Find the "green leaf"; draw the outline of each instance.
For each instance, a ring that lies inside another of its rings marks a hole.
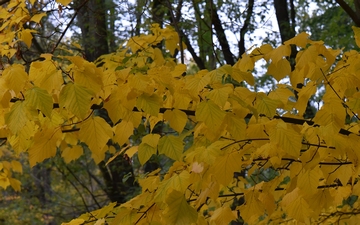
[[[45,90],[38,87],[34,87],[26,91],[25,96],[25,102],[28,106],[32,108],[41,110],[42,113],[46,116],[50,118],[51,118],[51,115],[53,107],[53,103],[52,96]]]
[[[183,152],[184,146],[182,139],[180,137],[176,136],[168,135],[170,136],[163,136],[159,141],[158,147],[159,153],[159,154],[163,154],[175,160],[176,160],[180,161]]]
[[[198,214],[195,209],[188,204],[184,196],[181,192],[174,190],[168,195],[166,199],[167,207],[165,212],[164,213],[165,220],[167,224],[180,225],[188,225],[196,222],[198,217]]]
[[[91,100],[94,95],[92,91],[88,90],[86,87],[82,86],[72,83],[67,83],[62,89],[60,93],[59,99],[59,103],[60,107],[64,107],[65,108],[71,112],[80,119],[83,119],[89,115],[89,113],[91,105]]]
[[[195,114],[196,118],[198,121],[202,121],[211,129],[218,130],[223,121],[223,120],[225,116],[225,112],[221,110],[219,106],[215,104],[212,100],[207,100],[209,101],[202,101],[197,107]]]

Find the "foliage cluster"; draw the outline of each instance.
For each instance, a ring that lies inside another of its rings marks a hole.
[[[174,161],[165,174],[157,170],[147,174],[139,174],[137,181],[143,189],[141,193],[124,204],[118,205],[114,202],[105,207],[82,215],[67,224],[199,224],[227,224],[233,221],[250,223],[278,223],[286,221],[295,221],[308,223],[357,222],[360,212],[358,197],[360,193],[359,170],[360,129],[358,116],[360,108],[359,52],[352,50],[342,54],[340,60],[336,61],[341,51],[327,48],[322,41],[311,41],[306,33],[302,33],[277,48],[267,44],[245,53],[233,66],[225,65],[212,71],[202,70],[193,75],[186,75],[187,66],[170,57],[174,52],[187,46],[180,43],[178,33],[171,27],[161,28],[154,24],[150,33],[130,38],[125,45],[113,54],[103,55],[94,63],[87,61],[70,50],[64,55],[43,54],[39,60],[34,60],[28,67],[14,61],[4,62],[0,80],[0,136],[2,141],[1,152],[12,151],[14,155],[28,153],[30,167],[58,154],[67,162],[78,159],[84,153],[84,147],[89,148],[96,163],[103,161],[107,152],[114,154],[109,163],[123,152],[130,158],[136,155],[143,166],[154,154],[163,155]],[[22,58],[19,49],[23,45],[30,46],[33,32],[22,25],[27,21],[39,22],[43,15],[39,14],[31,16],[23,4],[12,5],[13,10],[0,12],[7,21],[0,29],[4,34],[0,51],[1,56]],[[256,85],[252,73],[255,63],[261,59],[268,63],[267,74],[277,80],[276,88],[267,93],[251,91],[248,87]],[[23,172],[21,162],[3,160],[0,164],[0,186],[4,189],[11,186],[15,191],[20,191],[21,183],[12,175]],[[309,99],[320,89],[324,89],[321,107],[312,120],[305,120],[304,115]],[[138,144],[128,139],[140,128],[145,126],[149,131]],[[294,44],[298,51],[293,71],[289,59]],[[356,43],[360,46],[360,29],[353,26]],[[164,54],[157,46],[161,42],[168,52]],[[101,115],[100,110],[106,110],[110,122]],[[117,152],[112,143],[123,147]],[[172,129],[158,129],[164,124]],[[61,0],[65,6],[71,1]]]

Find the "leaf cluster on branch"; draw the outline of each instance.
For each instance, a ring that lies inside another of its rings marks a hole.
[[[308,223],[340,221],[349,222],[358,220],[359,204],[352,200],[360,194],[359,172],[360,146],[358,115],[360,111],[359,76],[360,54],[356,51],[345,52],[337,62],[340,51],[328,48],[320,41],[311,41],[304,32],[276,48],[266,44],[246,53],[233,66],[225,65],[212,71],[202,70],[193,75],[184,75],[188,67],[169,57],[175,51],[186,47],[179,39],[177,32],[171,27],[161,28],[154,23],[150,33],[131,38],[117,52],[100,57],[96,63],[89,62],[79,56],[43,54],[41,60],[33,61],[28,67],[18,63],[6,63],[0,77],[0,136],[2,141],[0,150],[11,149],[14,154],[27,153],[31,167],[59,153],[68,162],[76,159],[83,153],[82,146],[87,145],[96,163],[102,162],[109,149],[109,140],[123,147],[121,151],[131,157],[136,153],[142,166],[155,154],[162,154],[175,161],[165,175],[156,170],[137,178],[143,193],[123,204],[112,203],[102,209],[84,214],[66,224],[97,224],[105,222],[109,224],[227,224],[234,220],[250,224],[261,223],[279,223],[290,220]],[[23,21],[35,18],[26,16],[21,4],[15,5],[11,15],[2,29],[9,37],[2,42],[0,55],[10,58],[16,54],[16,44],[24,42],[29,47],[32,39],[31,31],[22,27]],[[278,81],[277,87],[268,93],[251,91],[250,87],[255,85],[253,74],[255,63],[264,59],[268,64],[267,73]],[[21,163],[2,161],[0,165],[0,186],[5,189],[9,186],[20,192],[20,182],[12,177],[12,172],[21,172]],[[303,119],[309,99],[321,88],[325,90],[322,100],[322,106],[311,121]],[[149,128],[149,132],[137,146],[130,138],[141,124]],[[298,48],[294,70],[290,66],[289,60],[292,44]],[[159,131],[154,128],[160,123],[166,124],[172,132]],[[111,122],[107,121],[96,112],[101,109],[105,109]],[[354,27],[356,41],[360,43],[359,28]],[[163,42],[166,49],[165,55],[156,45]],[[290,79],[287,84],[279,83],[285,78]]]

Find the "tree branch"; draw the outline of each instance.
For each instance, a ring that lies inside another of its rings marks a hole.
[[[245,53],[245,35],[248,30],[248,26],[249,27],[252,14],[253,14],[254,0],[249,0],[246,17],[244,23],[243,27],[240,30],[240,39],[238,44],[239,52],[239,58],[241,58],[242,54]]]
[[[217,15],[217,10],[215,9],[214,2],[215,1],[211,0],[211,20],[213,25],[216,32],[216,35],[220,44],[225,60],[227,64],[234,65],[235,63],[233,55],[231,51],[230,52],[230,47],[225,34],[225,31],[222,26],[221,21],[218,14]]]
[[[343,0],[336,0],[336,1],[344,10],[350,17],[352,19],[356,26],[360,27],[360,19],[355,11]]]

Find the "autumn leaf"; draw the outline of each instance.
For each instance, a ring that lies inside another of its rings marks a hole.
[[[181,225],[186,225],[191,224],[196,222],[198,217],[198,214],[194,208],[190,206],[186,200],[181,192],[174,190],[167,196],[166,200],[165,200],[168,206],[166,211],[164,213],[165,220],[168,224]]]
[[[80,124],[80,129],[79,134],[80,140],[87,144],[91,151],[95,162],[98,163],[103,160],[105,156],[105,152],[103,150],[104,147],[108,141],[108,140],[112,138],[113,134],[113,132],[110,126],[105,120],[101,118],[96,116],[92,116],[84,122]]]
[[[37,87],[33,87],[33,88],[27,90],[25,94],[25,103],[28,104],[28,107],[41,110],[42,114],[43,112],[45,116],[51,118],[52,111],[53,107],[53,102],[52,97],[47,91]]]
[[[142,142],[139,146],[138,151],[139,162],[143,165],[149,160],[152,155],[157,153],[157,147],[160,137],[160,135],[156,134],[148,134],[142,138]]]
[[[65,162],[68,163],[69,163],[74,160],[78,159],[83,153],[83,147],[79,145],[75,145],[75,146],[65,148],[62,152],[61,156],[63,157]]]
[[[66,6],[71,2],[73,1],[71,0],[56,0],[56,1],[64,6]]]
[[[157,116],[159,112],[161,104],[161,98],[157,95],[155,94],[151,95],[143,94],[137,98],[137,106],[144,111],[144,112],[154,116]]]
[[[355,41],[358,47],[360,47],[360,28],[358,27],[352,26],[353,31],[354,33]]]
[[[269,132],[270,140],[276,144],[278,144],[284,151],[290,155],[295,157],[299,157],[302,144],[302,135],[295,131],[292,127],[281,120],[277,120],[276,123],[276,127],[270,131]]]
[[[52,62],[50,58],[49,58],[44,61],[40,62],[32,62],[30,66],[29,76],[29,80],[31,81],[37,86],[48,91],[48,93],[53,93],[54,90],[60,90],[61,86],[63,83],[62,72],[56,68],[56,66],[55,62]]]
[[[188,119],[187,115],[184,112],[177,109],[172,109],[174,110],[166,110],[164,114],[164,119],[168,121],[169,121],[170,126],[179,133],[181,133],[183,130],[185,126]]]
[[[5,115],[5,121],[10,130],[15,134],[16,134],[24,127],[26,123],[29,119],[29,111],[27,105],[24,101],[16,101],[11,107],[10,111],[6,114]]]
[[[198,106],[195,113],[196,118],[198,121],[202,121],[211,129],[217,130],[220,126],[222,123],[225,116],[225,112],[221,110],[219,106],[215,104],[212,100],[207,100],[209,101],[202,101]]]
[[[87,116],[88,116],[90,112],[91,100],[94,95],[92,91],[83,86],[73,83],[69,82],[71,83],[66,84],[62,89],[59,96],[59,103],[60,107],[63,107],[67,109],[75,115],[81,119],[83,119]]]
[[[233,152],[224,155],[217,158],[213,166],[211,171],[215,176],[215,177],[219,183],[225,186],[229,184],[233,179],[234,175],[234,172],[242,170],[241,169],[241,159],[241,155],[237,152]]]
[[[29,162],[31,167],[33,167],[36,163],[41,162],[45,159],[55,156],[58,145],[61,139],[61,130],[58,128],[46,128],[35,134],[34,138],[34,142],[33,146],[30,147],[28,151],[29,153]]]
[[[179,160],[180,162],[184,147],[183,141],[180,137],[171,135],[167,136],[164,136],[160,138],[158,145],[159,154],[163,154],[175,160]]]
[[[29,79],[24,67],[25,66],[23,66],[19,64],[15,64],[5,69],[2,74],[1,79],[4,79],[5,81],[6,88],[12,90],[17,94],[23,89],[25,85],[28,80]]]
[[[133,134],[134,130],[134,126],[131,121],[122,120],[119,124],[116,125],[115,130],[114,128],[115,134],[113,140],[119,144],[121,146],[126,143],[129,139],[129,137]]]
[[[215,224],[220,225],[228,225],[232,220],[236,220],[236,216],[235,215],[231,210],[229,206],[224,206],[215,210],[210,220],[212,222]]]

